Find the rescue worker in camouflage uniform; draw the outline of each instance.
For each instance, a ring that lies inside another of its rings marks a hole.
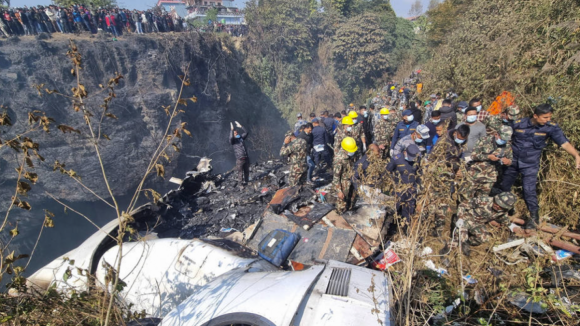
[[[362,146],[363,152],[366,152],[366,138],[365,134],[364,123],[362,119],[358,119],[358,114],[353,110],[348,113],[348,115],[352,120],[354,124],[352,130],[351,135],[352,139],[353,137],[357,143],[359,150]]]
[[[490,130],[497,131],[504,125],[513,128],[515,121],[519,118],[520,110],[518,106],[514,104],[514,105],[508,107],[504,111],[497,115],[492,115],[488,116],[484,122],[489,133]]]
[[[444,229],[446,217],[450,210],[452,202],[451,196],[455,191],[455,181],[464,161],[461,158],[466,147],[466,142],[469,136],[470,130],[468,126],[463,125],[454,130],[450,130],[438,140],[437,144],[434,146],[429,158],[429,163],[426,167],[426,174],[434,174],[441,180],[433,185],[431,202],[426,205],[429,215],[435,215],[435,227],[433,231],[433,236],[439,236]]]
[[[289,186],[293,187],[294,186],[303,184],[306,179],[306,174],[308,167],[306,162],[306,158],[308,154],[307,151],[308,146],[306,141],[302,138],[297,138],[292,131],[288,131],[286,134],[285,140],[280,152],[280,156],[289,156],[290,164],[290,173],[288,179]]]
[[[390,111],[385,107],[380,110],[380,118],[376,121],[374,129],[374,142],[379,148],[381,152],[381,157],[384,158],[387,152],[390,147],[390,144],[394,130],[393,124],[389,121],[390,117]]]
[[[353,130],[354,124],[353,120],[349,117],[347,116],[343,118],[342,119],[342,123],[337,130],[335,137],[335,141],[333,149],[335,153],[339,151],[341,147],[342,140],[347,137],[352,137]]]
[[[340,146],[335,151],[335,155],[333,163],[333,177],[331,189],[336,195],[337,201],[335,206],[337,213],[341,214],[354,206],[356,195],[356,191],[353,185],[352,180],[354,173],[354,156],[358,149],[355,139],[351,137],[346,137],[341,141]]]
[[[466,190],[467,198],[471,198],[490,195],[493,186],[501,172],[503,174],[502,166],[510,166],[513,158],[513,152],[511,146],[511,139],[513,132],[510,126],[505,125],[500,127],[500,131],[491,133],[479,140],[476,145],[471,157],[472,159],[467,179],[469,184]]]
[[[460,229],[460,240],[463,254],[469,257],[471,246],[477,246],[489,241],[491,237],[491,233],[488,228],[487,224],[493,220],[507,227],[511,224],[507,213],[513,208],[518,198],[512,192],[504,192],[493,197],[488,196],[476,197],[465,203],[459,205],[457,214],[458,220],[456,224]]]

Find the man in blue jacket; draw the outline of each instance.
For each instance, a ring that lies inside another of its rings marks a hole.
[[[314,162],[317,168],[321,168],[321,160],[326,164],[325,169],[331,165],[328,145],[326,145],[330,143],[330,137],[327,131],[324,127],[320,125],[319,119],[314,119],[313,122],[312,137],[313,135],[313,150]]]
[[[393,150],[398,141],[402,138],[415,132],[418,125],[419,127],[419,122],[414,121],[414,117],[411,110],[405,110],[402,114],[402,120],[396,125],[394,134],[391,142],[390,153],[392,158],[393,154]]]
[[[537,182],[537,176],[539,169],[542,151],[547,146],[547,142],[550,138],[558,145],[575,158],[576,169],[580,169],[580,156],[574,147],[571,145],[559,126],[551,121],[553,113],[553,108],[547,104],[543,104],[535,107],[533,118],[524,118],[516,121],[513,126],[512,146],[513,152],[513,160],[511,164],[504,173],[501,188],[504,192],[509,192],[517,179],[518,175],[522,175],[524,199],[530,213],[530,217],[523,228],[532,229],[537,228],[540,222],[539,213],[539,207],[536,190]]]

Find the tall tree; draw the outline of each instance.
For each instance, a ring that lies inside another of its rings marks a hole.
[[[430,11],[434,9],[440,4],[440,0],[430,0],[428,7],[428,11]]]
[[[423,12],[424,8],[422,3],[421,0],[416,0],[412,5],[408,13],[410,17],[420,16]]]

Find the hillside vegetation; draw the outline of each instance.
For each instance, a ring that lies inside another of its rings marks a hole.
[[[404,57],[408,55],[415,38],[412,23],[396,16],[387,0],[324,0],[320,2],[308,0],[253,0],[247,3],[246,17],[250,33],[244,43],[247,71],[276,104],[285,118],[292,120],[297,112],[307,113],[328,110],[334,112],[344,110],[344,103],[366,100],[367,92],[388,74],[394,72]]]
[[[427,14],[428,27],[423,31],[433,57],[423,64],[426,89],[424,95],[453,88],[465,101],[477,95],[484,98],[484,105],[488,105],[503,91],[511,91],[516,97],[517,104],[522,108],[522,116],[530,116],[534,105],[549,102],[555,107],[554,121],[561,125],[566,135],[575,146],[580,145],[580,112],[577,97],[580,90],[580,21],[580,2],[575,0],[505,0],[489,1],[447,0]],[[578,222],[578,191],[580,187],[580,176],[569,156],[554,145],[545,152],[540,177],[540,199],[542,214],[548,214],[555,222],[568,224],[575,229]]]

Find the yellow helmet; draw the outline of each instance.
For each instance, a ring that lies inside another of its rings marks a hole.
[[[352,103],[349,104],[350,107],[354,107],[354,104]]]
[[[353,153],[357,151],[358,149],[355,139],[351,137],[347,137],[343,139],[341,145],[344,150],[350,153]]]
[[[395,90],[395,86],[393,86],[392,85],[391,90]]]
[[[345,125],[354,125],[354,123],[352,119],[353,118],[351,118],[347,116],[342,119],[342,124]]]
[[[403,93],[403,89],[401,89],[400,88],[399,93]]]
[[[385,107],[384,109],[383,107],[380,111],[381,116],[382,115],[386,115],[390,114],[390,113],[389,109]]]
[[[354,111],[350,111],[348,114],[349,117],[353,119],[356,119],[358,117],[358,113],[357,115],[356,111],[352,110]]]

